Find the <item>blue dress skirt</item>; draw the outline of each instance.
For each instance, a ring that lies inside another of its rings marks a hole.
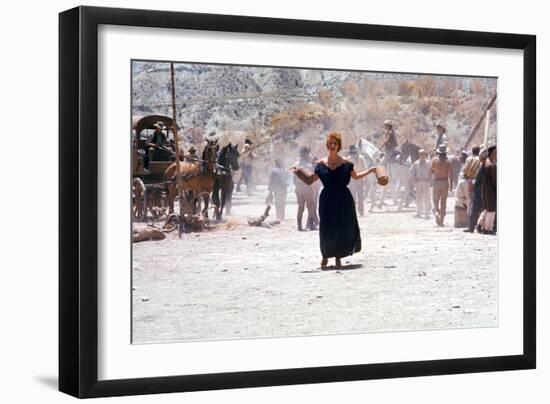
[[[351,178],[351,173],[354,167],[353,163],[347,162],[332,170],[327,165],[319,163],[315,168],[315,173],[321,180],[323,187],[319,200],[319,212],[320,226],[319,230],[320,240],[320,247],[323,258],[340,258],[351,255],[361,250],[361,240],[354,199],[350,191],[347,187]]]

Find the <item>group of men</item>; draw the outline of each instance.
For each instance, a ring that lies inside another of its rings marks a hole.
[[[485,234],[496,234],[497,185],[497,147],[495,145],[481,149],[475,146],[472,150],[472,155],[466,160],[464,168],[464,179],[467,184],[467,197],[469,205],[468,216],[468,227],[465,231],[472,232],[476,229],[479,232]]]
[[[462,152],[458,161],[464,166],[455,191],[455,227],[466,227],[466,232],[473,232],[475,228],[482,234],[496,234],[496,166],[497,158],[496,145],[480,150],[479,146],[473,146],[471,157]],[[452,163],[447,155],[448,150],[446,144],[440,144],[436,150],[436,156],[428,162],[426,150],[419,150],[419,159],[411,166],[411,174],[413,183],[416,190],[416,217],[424,216],[428,219],[430,210],[434,213],[437,225],[443,226],[446,213],[446,206],[448,194],[452,191],[454,182]],[[430,185],[432,185],[432,196],[430,199]]]
[[[412,165],[410,169],[413,184],[416,191],[416,212],[415,217],[422,217],[429,218],[430,211],[434,212],[435,220],[438,226],[443,226],[446,214],[446,207],[448,195],[456,185],[455,200],[455,227],[466,227],[465,231],[470,232],[476,230],[484,234],[496,234],[496,164],[497,159],[496,146],[490,146],[481,150],[480,146],[474,146],[470,157],[464,150],[451,158],[448,155],[446,128],[442,123],[438,123],[436,127],[434,157],[428,160],[428,152],[423,149],[418,150],[419,158]],[[395,155],[398,144],[392,122],[388,120],[384,122],[384,136],[381,148],[385,155],[382,164],[386,164],[388,159]],[[432,189],[430,198],[430,188]]]

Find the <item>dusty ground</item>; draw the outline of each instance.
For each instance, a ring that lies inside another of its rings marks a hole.
[[[171,233],[166,240],[133,244],[133,343],[172,341],[375,332],[386,331],[497,326],[497,237],[468,233],[452,228],[453,215],[447,216],[445,228],[436,227],[434,220],[413,218],[413,209],[396,213],[390,203],[386,212],[378,210],[359,218],[364,250],[343,260],[344,268],[321,271],[318,231],[297,232],[295,225],[296,204],[293,192],[289,195],[285,222],[271,228],[251,227],[246,224],[246,217],[262,215],[265,194],[261,190],[251,197],[236,193],[229,227],[221,224],[214,231],[182,235],[182,239]],[[448,211],[453,212],[453,199],[448,201]]]

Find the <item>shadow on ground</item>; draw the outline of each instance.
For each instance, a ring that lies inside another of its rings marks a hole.
[[[299,273],[318,273],[330,271],[346,271],[355,270],[365,267],[361,264],[352,264],[348,265],[344,265],[339,268],[337,268],[333,265],[331,265],[324,269],[319,268],[312,270],[299,271],[301,272]]]

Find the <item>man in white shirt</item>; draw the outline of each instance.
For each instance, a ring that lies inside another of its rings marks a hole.
[[[413,183],[414,183],[416,190],[416,215],[413,217],[421,217],[423,214],[426,219],[429,219],[429,212],[431,209],[431,204],[429,188],[430,180],[431,179],[428,160],[426,160],[427,154],[424,149],[419,149],[419,157],[413,164],[410,169]]]
[[[468,220],[470,201],[469,184],[463,173],[458,183],[455,193],[455,205],[454,228],[461,228],[468,227]]]
[[[355,181],[351,181],[348,186],[356,203],[359,214],[362,216],[364,215],[364,192],[365,184],[363,178]],[[354,164],[354,168],[356,172],[362,171],[366,169],[366,163],[364,158],[359,154],[357,146],[353,145],[349,145],[349,154],[346,158],[346,160]]]

